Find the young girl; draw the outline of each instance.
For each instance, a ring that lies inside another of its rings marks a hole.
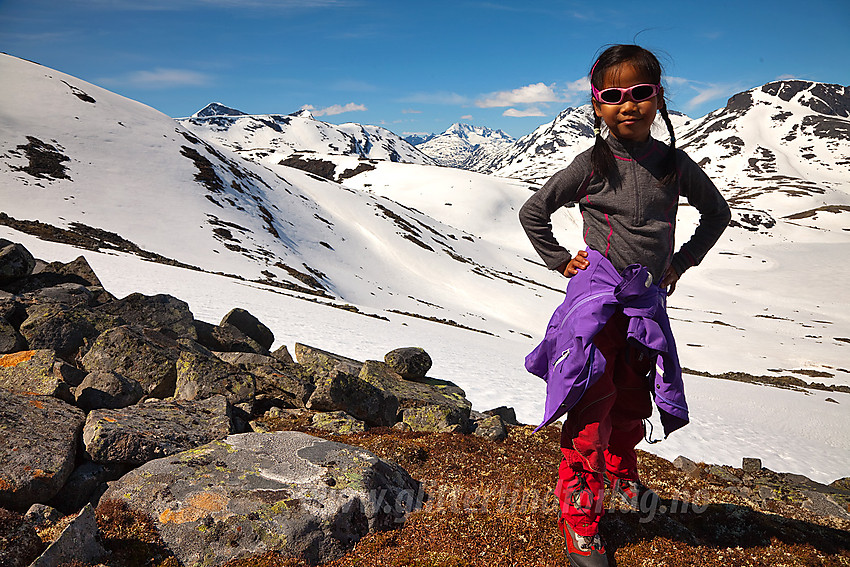
[[[562,508],[559,524],[573,566],[608,566],[605,550],[598,531],[606,472],[615,496],[644,512],[658,505],[658,497],[639,481],[635,448],[644,435],[643,420],[651,415],[653,398],[658,408],[666,435],[689,422],[680,369],[666,311],[666,296],[674,291],[677,281],[690,266],[698,265],[731,220],[728,205],[705,173],[683,151],[675,149],[675,137],[664,100],[660,63],[652,53],[636,45],[615,45],[605,50],[592,67],[590,75],[596,139],[594,147],[578,155],[568,167],[558,172],[522,206],[519,217],[526,233],[546,265],[570,278],[564,303],[554,312],[543,341],[526,359],[526,369],[548,381],[544,426],[567,414],[561,435],[562,458],[556,491]],[[568,202],[580,204],[586,248],[573,255],[556,242],[549,217]],[[680,195],[700,211],[700,222],[692,238],[674,253],[675,218]],[[669,146],[652,138],[649,131],[659,111],[672,138]],[[609,133],[604,139],[600,130],[603,121]]]

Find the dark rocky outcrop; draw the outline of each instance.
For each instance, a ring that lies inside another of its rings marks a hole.
[[[219,326],[231,325],[255,341],[266,350],[270,349],[274,341],[274,336],[271,330],[245,309],[235,308],[225,315]]]
[[[35,258],[21,245],[4,239],[0,239],[0,286],[17,279],[23,278],[31,274],[35,266]]]
[[[133,293],[122,299],[110,302],[98,307],[99,311],[119,317],[131,325],[136,325],[154,329],[173,337],[196,339],[198,338],[194,323],[194,318],[186,302],[165,294],[149,296],[138,293]]]
[[[75,400],[77,406],[87,412],[97,409],[118,409],[133,405],[140,401],[144,395],[143,389],[137,381],[126,378],[119,374],[112,372],[96,371],[88,374],[75,389]]]
[[[415,380],[424,378],[432,365],[432,361],[429,355],[424,349],[417,347],[406,347],[391,351],[385,355],[384,362],[405,379]]]

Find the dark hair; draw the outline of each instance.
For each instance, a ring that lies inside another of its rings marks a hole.
[[[605,75],[611,69],[627,63],[649,78],[653,83],[661,84],[662,67],[657,57],[650,51],[637,45],[625,44],[609,46],[599,57],[590,72],[590,82],[598,89],[602,89]],[[615,159],[609,146],[601,136],[602,118],[595,115],[594,130],[596,134],[595,143],[591,156],[593,171],[612,182],[616,171]],[[675,134],[667,110],[667,106],[662,94],[662,102],[659,106],[659,111],[667,127],[670,137],[669,148],[662,164],[664,173],[659,183],[666,185],[675,181],[677,174],[675,160]]]

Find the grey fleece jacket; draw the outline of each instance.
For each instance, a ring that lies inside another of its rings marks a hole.
[[[584,243],[609,259],[620,273],[629,264],[638,263],[648,268],[655,282],[659,283],[668,266],[672,265],[679,276],[689,267],[699,264],[730,222],[730,210],[723,197],[702,169],[681,150],[677,150],[678,183],[661,188],[658,179],[663,176],[662,166],[668,147],[651,137],[643,143],[625,143],[609,135],[607,141],[614,154],[620,181],[615,186],[597,175],[591,175],[591,149],[579,154],[567,168],[555,173],[551,179],[528,199],[519,212],[520,221],[535,249],[550,269],[557,269],[574,256],[554,238],[550,217],[559,208],[570,202],[578,202],[583,219]],[[674,237],[677,208],[680,194],[700,212],[700,222],[691,239],[674,254]]]

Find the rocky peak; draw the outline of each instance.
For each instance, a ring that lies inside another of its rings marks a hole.
[[[307,108],[303,108],[298,111],[290,114],[289,116],[315,120],[315,118],[311,111]]]
[[[218,102],[212,102],[194,114],[193,118],[201,117],[222,116],[244,116],[246,113],[226,106]]]

